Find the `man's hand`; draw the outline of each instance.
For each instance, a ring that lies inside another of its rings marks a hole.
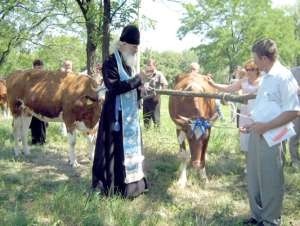
[[[261,135],[263,134],[269,130],[268,123],[256,122],[253,123],[248,125],[244,125],[246,126],[240,128],[240,132],[244,133],[253,132],[258,133],[256,134]]]

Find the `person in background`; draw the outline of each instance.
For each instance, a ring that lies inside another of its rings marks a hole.
[[[188,73],[196,75],[201,75],[199,74],[200,72],[200,66],[197,62],[193,62],[189,65],[188,72]],[[216,104],[216,111],[218,115],[218,118],[222,121],[224,121],[224,117],[223,113],[221,109],[221,101],[218,99],[215,100]]]
[[[157,128],[160,124],[160,101],[161,103],[160,95],[155,94],[153,95],[145,96],[143,100],[143,116],[144,124],[145,128],[150,128],[151,119]],[[165,77],[162,73],[163,72],[158,71],[156,67],[156,63],[153,59],[149,59],[147,63],[145,71],[146,77],[144,85],[146,93],[150,91],[150,94],[153,89],[164,89],[168,87],[168,83]]]
[[[126,198],[133,198],[145,192],[148,188],[142,165],[144,157],[142,153],[142,148],[141,131],[139,123],[139,116],[138,101],[142,87],[143,73],[136,75],[134,69],[136,65],[138,48],[140,41],[140,33],[138,29],[135,25],[129,25],[123,28],[116,50],[104,61],[102,69],[103,79],[105,86],[107,90],[100,118],[95,150],[95,154],[92,171],[92,188],[100,191],[101,194],[108,196],[118,194]]]
[[[235,120],[237,128],[239,128],[240,117],[241,109],[241,104],[239,103],[231,103],[232,111],[232,122],[234,122]],[[244,68],[241,66],[237,66],[234,72],[234,77],[231,81],[231,85],[232,84],[241,79],[245,77],[246,76],[246,72]],[[240,95],[242,94],[242,90],[240,90],[236,93]]]
[[[200,70],[200,65],[196,62],[192,62],[189,66],[188,72],[191,73],[195,74],[199,74]]]
[[[292,122],[294,123],[294,127],[296,134],[296,135],[290,138],[289,141],[289,148],[291,159],[291,165],[296,169],[300,169],[299,147],[300,133],[300,118],[299,116]],[[300,99],[300,66],[299,66],[291,69],[291,71],[297,81],[298,85],[298,99]]]
[[[64,72],[73,72],[73,64],[71,60],[65,60],[62,65],[61,69],[60,70]]]
[[[283,130],[287,134],[293,134],[293,128],[290,122],[296,118],[299,113],[300,108],[298,96],[298,85],[290,70],[283,66],[278,59],[278,50],[275,42],[270,39],[261,39],[253,45],[252,50],[254,61],[260,71],[262,71],[262,81],[252,108],[251,115],[252,123],[244,126],[241,130],[250,133],[249,140],[249,147],[247,159],[247,177],[248,194],[251,212],[251,217],[243,222],[246,225],[260,225],[269,226],[280,225],[282,209],[284,190],[283,157],[283,147],[282,143],[285,139],[281,139]],[[271,140],[266,135],[270,135],[270,131],[277,133]],[[277,141],[277,143],[271,145],[270,141]]]
[[[251,59],[245,63],[244,67],[245,73],[246,71],[246,76],[242,78],[237,80],[231,84],[218,84],[211,80],[209,81],[211,85],[220,91],[225,92],[234,92],[241,91],[241,94],[249,94],[256,93],[259,87],[260,81],[260,72],[258,68],[253,59]],[[239,128],[252,122],[250,118],[250,112],[253,106],[254,100],[249,100],[247,104],[242,104],[240,107]],[[249,148],[248,149],[248,144],[249,134],[244,133],[240,132],[240,144],[241,150],[247,153]]]
[[[31,143],[34,145],[39,144],[39,145],[43,145],[46,141],[46,131],[47,123],[43,121],[42,121],[37,118],[33,116],[29,127],[31,131],[31,135],[32,139]],[[43,60],[37,59],[33,61],[33,69],[36,70],[43,70],[44,66]]]
[[[60,71],[69,73],[73,72],[73,64],[71,60],[64,60],[61,69],[60,67]],[[62,123],[61,128],[61,132],[63,136],[67,136],[67,131],[66,127],[64,123]]]

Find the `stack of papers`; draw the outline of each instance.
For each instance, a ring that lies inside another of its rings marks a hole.
[[[283,141],[288,139],[295,135],[296,135],[296,133],[293,127],[293,125],[294,124],[290,123],[283,126],[270,130],[263,134],[263,136],[269,146],[270,147],[280,143]]]

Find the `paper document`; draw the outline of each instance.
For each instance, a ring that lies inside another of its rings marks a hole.
[[[270,130],[263,134],[263,136],[270,147],[271,147],[282,142],[283,141],[288,139],[295,135],[296,135],[296,133],[293,127],[293,123],[289,123],[285,125],[277,128],[275,129]]]

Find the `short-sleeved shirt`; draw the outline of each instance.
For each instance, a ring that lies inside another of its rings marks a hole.
[[[300,84],[300,66],[292,68],[291,67],[291,71],[295,78],[299,86]]]
[[[300,87],[299,89],[300,85],[300,66],[296,67],[295,67],[291,69],[291,71],[295,78],[298,84],[298,97],[300,101],[300,89],[299,91]]]
[[[159,71],[155,71],[153,75],[152,76],[147,78],[144,84],[144,85],[147,89],[148,87],[156,89],[162,89],[164,87],[168,86],[168,83],[164,75]]]
[[[282,113],[288,111],[299,111],[300,109],[299,100],[297,94],[298,86],[297,82],[291,72],[278,61],[276,61],[268,73],[263,74],[261,85],[258,90],[257,96],[252,110],[251,112],[251,116],[254,121],[263,122],[268,122]]]

